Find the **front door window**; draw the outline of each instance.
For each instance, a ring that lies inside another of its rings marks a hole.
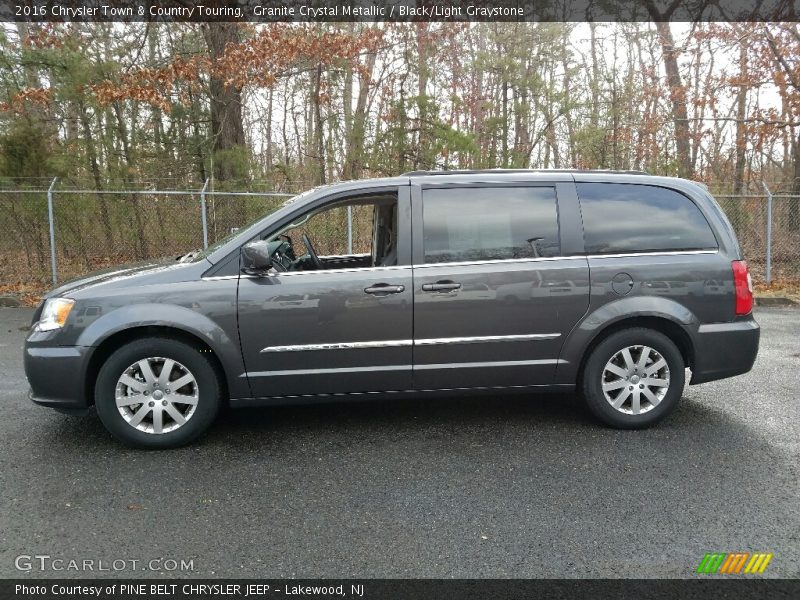
[[[392,266],[398,264],[398,200],[396,194],[357,198],[327,206],[299,217],[290,224],[269,236],[268,241],[274,248],[276,269],[285,272]]]

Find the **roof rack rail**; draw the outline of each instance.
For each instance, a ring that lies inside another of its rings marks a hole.
[[[401,176],[435,176],[458,175],[480,174],[527,173],[585,173],[589,172],[593,173],[614,174],[645,175],[651,175],[647,172],[638,170],[620,170],[598,169],[508,169],[499,168],[495,169],[459,170],[419,170],[402,173]]]

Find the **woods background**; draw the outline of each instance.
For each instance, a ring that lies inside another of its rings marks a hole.
[[[50,281],[46,190],[58,176],[56,214],[58,256],[67,276],[122,261],[176,253],[198,247],[202,241],[198,193],[208,179],[212,191],[299,192],[311,186],[346,179],[397,174],[414,169],[498,168],[589,168],[634,169],[704,181],[719,196],[760,276],[766,213],[763,181],[775,195],[775,255],[779,278],[800,280],[800,27],[795,23],[459,23],[363,24],[2,24],[0,35],[0,285],[38,287]],[[277,196],[212,196],[210,242],[278,204]],[[124,194],[125,190],[187,190],[186,195]],[[654,20],[663,16],[646,0]]]

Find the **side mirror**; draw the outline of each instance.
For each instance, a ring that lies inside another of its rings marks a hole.
[[[263,240],[248,243],[242,247],[242,270],[245,274],[264,276],[272,266],[272,262],[269,251],[267,242]]]

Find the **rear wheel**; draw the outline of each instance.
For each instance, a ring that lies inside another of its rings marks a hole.
[[[634,429],[647,427],[656,423],[668,415],[676,406],[683,391],[685,380],[685,365],[681,354],[674,342],[660,332],[644,328],[631,328],[612,334],[595,347],[586,362],[582,379],[582,392],[588,406],[594,415],[609,425],[620,428]]]
[[[187,443],[199,436],[210,426],[218,412],[221,401],[221,393],[219,380],[213,365],[198,349],[179,341],[166,338],[148,338],[134,341],[121,347],[110,356],[100,370],[95,387],[95,402],[98,415],[105,426],[117,439],[131,446],[154,449],[176,447]]]

